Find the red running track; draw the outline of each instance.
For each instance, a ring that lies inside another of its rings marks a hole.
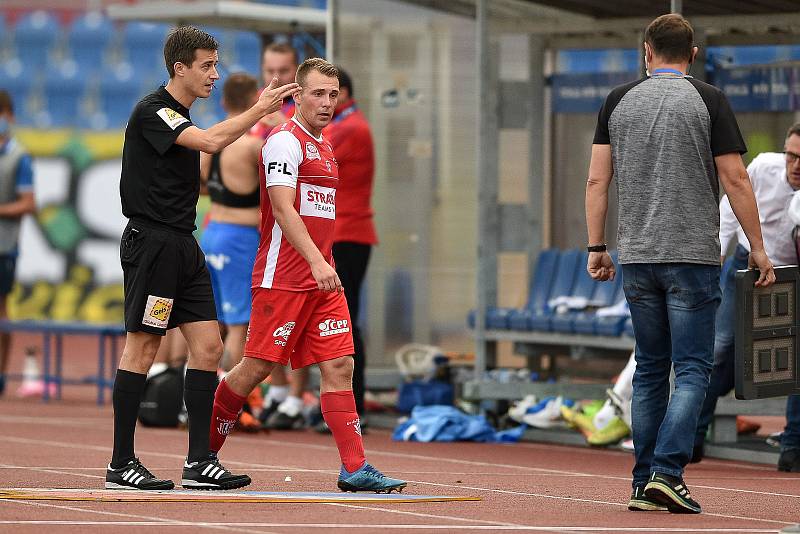
[[[628,512],[625,506],[630,490],[631,456],[623,452],[526,443],[512,445],[399,443],[391,441],[388,431],[371,430],[364,438],[370,461],[388,474],[409,480],[408,493],[480,496],[481,502],[394,504],[267,504],[27,502],[0,500],[0,532],[29,533],[94,532],[132,532],[143,527],[149,532],[227,531],[260,533],[309,532],[337,529],[358,532],[411,531],[415,532],[520,530],[550,532],[779,532],[782,528],[800,522],[800,475],[779,473],[769,466],[710,460],[689,467],[685,479],[705,511],[701,516],[675,515],[664,512]],[[6,396],[0,399],[0,488],[101,488],[110,454],[112,423],[110,406],[98,407],[91,403],[91,395],[66,395],[84,387],[65,390],[65,400],[48,404]],[[264,491],[334,491],[339,459],[332,438],[307,431],[252,435],[236,434],[230,437],[220,457],[231,470],[250,473],[255,482],[248,489]],[[179,479],[187,438],[183,430],[138,428],[137,453],[157,475]]]

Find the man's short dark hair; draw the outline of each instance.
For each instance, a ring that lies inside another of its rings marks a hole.
[[[254,95],[258,92],[258,83],[255,77],[243,72],[237,72],[228,76],[223,86],[223,101],[228,110],[233,111],[244,111],[251,107]]]
[[[350,97],[354,97],[354,92],[353,88],[352,81],[349,75],[342,67],[337,65],[340,90],[343,89],[347,89]]]
[[[273,43],[269,45],[265,48],[264,53],[271,52],[281,54],[287,54],[292,56],[294,64],[298,66],[299,58],[296,49],[287,43],[281,42],[279,43]]]
[[[13,101],[10,94],[6,90],[0,89],[0,114],[9,113],[7,114],[14,115],[14,110]]]
[[[800,122],[799,122],[792,124],[788,130],[786,135],[786,139],[787,139],[793,135],[797,135],[800,136]]]
[[[659,17],[652,21],[645,31],[645,42],[652,48],[653,54],[668,62],[675,62],[690,61],[692,57],[693,41],[693,29],[689,22],[682,16],[678,14],[667,14]]]
[[[174,64],[179,62],[190,68],[195,58],[195,51],[199,49],[206,50],[218,50],[219,46],[217,41],[209,34],[197,28],[190,26],[182,26],[174,29],[169,33],[164,46],[164,54],[166,67],[171,78],[175,76]]]

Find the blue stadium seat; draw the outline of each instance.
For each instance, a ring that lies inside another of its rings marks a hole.
[[[161,75],[166,76],[163,53],[164,41],[170,26],[163,24],[159,24],[139,22],[130,22],[125,27],[123,39],[123,46],[128,61],[135,70],[138,79],[145,81],[154,76]]]
[[[600,282],[595,282],[597,287],[591,298],[591,304],[593,308],[601,308],[611,306],[618,302],[621,289],[622,273],[617,260],[617,252],[612,250],[611,255],[612,259],[617,267],[616,275],[614,281]],[[596,330],[596,322],[602,318],[597,318],[594,311],[582,311],[575,314],[572,319],[572,331],[575,333],[591,335],[594,334],[599,334]],[[620,322],[619,318],[615,318]]]
[[[74,20],[69,30],[69,44],[73,59],[81,65],[82,70],[89,72],[97,70],[101,67],[103,58],[107,47],[113,36],[115,31],[114,27],[110,20],[98,12],[92,11]]]
[[[108,128],[121,128],[125,126],[135,105],[145,92],[137,77],[133,75],[133,68],[128,65],[121,65],[120,67],[102,78],[99,87],[99,110],[106,115]]]
[[[39,66],[43,67],[46,63],[48,53],[58,36],[60,29],[59,25],[54,16],[43,10],[38,10],[25,15],[17,22],[14,32],[14,41],[18,58],[27,66]]]
[[[27,101],[34,89],[34,77],[32,74],[31,69],[26,67],[21,61],[15,59],[0,65],[0,89],[6,90],[10,95],[14,104],[16,121],[21,124],[29,124],[30,118],[27,114]]]
[[[232,71],[243,71],[255,76],[260,79],[260,70],[262,43],[260,38],[256,33],[240,31],[235,33],[234,38],[235,64],[231,68]]]
[[[574,285],[569,296],[579,298],[583,298],[590,302],[599,284],[593,280],[586,269],[588,254],[584,252],[581,255]],[[565,333],[573,333],[573,321],[580,312],[574,311],[568,311],[565,313],[557,313],[553,315],[551,322],[551,330],[556,332]]]
[[[548,300],[559,296],[571,294],[579,270],[586,267],[579,263],[584,256],[583,251],[576,249],[571,249],[562,252],[560,256],[555,276],[552,282],[550,291],[548,295]],[[546,306],[541,310],[537,310],[527,318],[526,324],[527,330],[551,331],[551,322],[554,312]],[[519,323],[512,323],[512,328],[520,327]]]
[[[45,109],[49,118],[49,125],[55,127],[71,127],[76,125],[79,117],[82,113],[81,104],[86,88],[85,77],[74,62],[65,62],[57,68],[48,69],[44,82],[44,95]]]

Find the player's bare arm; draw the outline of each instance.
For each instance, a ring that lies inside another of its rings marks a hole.
[[[309,264],[314,278],[318,285],[318,289],[325,291],[342,291],[342,284],[335,270],[325,259],[310,236],[306,227],[294,206],[296,192],[294,188],[287,186],[276,186],[269,187],[268,192],[274,216],[284,235],[289,242]]]
[[[738,151],[714,157],[719,178],[724,188],[734,212],[751,246],[750,265],[759,269],[760,274],[755,286],[760,287],[765,287],[773,284],[775,280],[774,268],[765,251],[761,231],[758,209],[749,176],[742,162],[741,156]]]
[[[211,170],[212,156],[204,152],[200,152],[200,195],[208,195],[207,185]]]
[[[35,210],[34,192],[24,192],[19,194],[17,200],[4,204],[0,204],[0,217],[7,218],[18,218],[26,214],[33,213]]]
[[[608,205],[608,191],[613,175],[613,168],[610,145],[594,144],[592,148],[592,153],[586,190],[585,205],[589,245],[599,245],[605,243],[604,231]],[[607,251],[603,252],[590,252],[587,264],[587,270],[593,279],[601,281],[613,280],[615,275],[615,267]]]
[[[195,126],[190,126],[178,135],[175,143],[188,148],[208,153],[216,153],[243,135],[261,118],[280,109],[284,99],[300,88],[296,83],[292,83],[277,87],[277,79],[273,79],[269,86],[262,92],[256,104],[246,111],[236,116],[216,124],[205,131]]]

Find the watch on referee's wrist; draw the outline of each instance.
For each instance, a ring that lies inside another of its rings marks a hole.
[[[603,252],[607,251],[607,245],[605,244],[600,244],[598,245],[591,245],[587,246],[587,251],[590,252]]]

